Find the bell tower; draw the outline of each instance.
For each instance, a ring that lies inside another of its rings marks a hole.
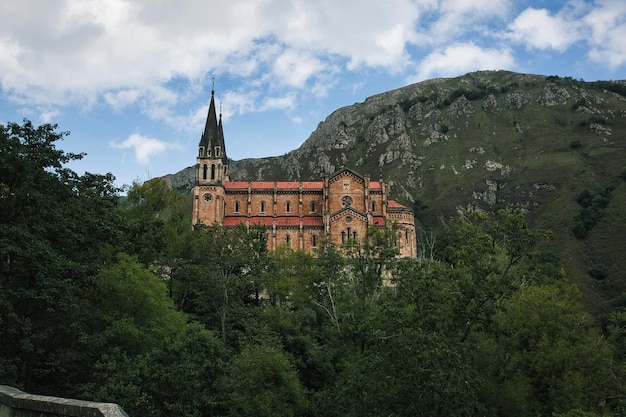
[[[198,147],[194,192],[193,226],[202,224],[209,225],[216,223],[222,225],[224,216],[224,182],[229,181],[228,164],[224,140],[221,110],[218,119],[215,106],[214,89],[212,89],[207,119]]]

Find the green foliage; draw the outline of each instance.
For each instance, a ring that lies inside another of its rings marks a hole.
[[[570,148],[575,149],[579,149],[583,147],[582,143],[578,140],[575,140],[570,142]]]
[[[623,83],[611,81],[598,81],[590,83],[591,87],[603,90],[607,90],[622,96],[626,96],[626,85]]]
[[[103,357],[98,364],[98,381],[83,393],[88,397],[96,400],[120,403],[129,415],[138,415],[155,417],[183,415],[193,417],[224,414],[224,399],[218,384],[227,370],[229,354],[219,338],[198,324],[181,326],[181,331],[163,339],[152,349],[140,355],[133,355],[117,350]]]
[[[35,128],[28,120],[22,125],[12,123],[0,127],[0,244],[0,361],[0,380],[30,391],[42,393],[55,392],[59,393],[70,392],[75,382],[89,377],[85,342],[89,315],[95,302],[92,291],[96,272],[111,260],[123,241],[123,220],[117,210],[117,198],[112,176],[89,174],[80,176],[63,165],[81,158],[80,154],[65,153],[55,147],[66,134],[55,131],[58,126],[46,124]]]
[[[601,218],[602,218],[604,210],[609,204],[612,190],[615,188],[609,185],[602,190],[596,193],[593,193],[585,189],[578,195],[576,201],[582,207],[574,225],[572,231],[577,239],[584,239]]]
[[[350,240],[340,248],[325,240],[313,256],[284,247],[267,254],[267,230],[212,226],[191,230],[189,198],[170,191],[158,179],[132,186],[126,198],[120,200],[109,176],[77,175],[62,166],[79,155],[66,155],[53,146],[62,136],[51,125],[35,128],[26,121],[24,126],[8,125],[0,136],[0,340],[0,380],[30,391],[120,403],[129,414],[155,417],[228,415],[315,416],[550,416],[619,415],[625,408],[626,316],[620,307],[606,315],[602,334],[582,309],[580,291],[567,280],[558,253],[536,253],[535,245],[551,234],[526,226],[526,210],[512,206],[496,212],[468,213],[447,225],[444,235],[430,234],[428,249],[420,259],[397,259],[396,231],[391,228],[371,228],[361,240]],[[594,192],[585,190],[578,195],[582,228],[613,209],[612,186]],[[586,267],[599,280],[608,269],[599,262]],[[49,191],[59,198],[44,198]]]
[[[475,101],[484,98],[486,94],[486,90],[469,89],[465,88],[461,88],[452,91],[444,101],[444,105],[448,105],[455,101],[458,97],[464,96],[467,100],[471,101]]]
[[[267,267],[267,234],[264,228],[253,228],[248,231],[244,225],[233,228],[226,228],[215,225],[197,229],[187,241],[186,254],[186,263],[182,264],[173,274],[174,286],[173,297],[183,311],[213,330],[219,331],[224,341],[228,343],[236,343],[236,336],[233,330],[245,328],[251,310],[248,306],[258,306],[261,290],[262,276]]]
[[[165,338],[174,334],[182,328],[186,321],[185,316],[176,310],[172,300],[168,298],[166,285],[151,271],[126,254],[119,254],[117,263],[99,273],[97,282],[100,299],[98,323],[96,327],[101,330],[93,337],[91,344],[103,353],[108,345],[127,353],[134,354],[143,353]]]
[[[524,386],[524,396],[516,398],[518,410],[525,409],[524,415],[549,415],[554,412],[564,413],[574,409],[594,410],[613,396],[616,389],[613,371],[611,348],[589,324],[580,304],[580,293],[576,287],[559,279],[553,284],[523,287],[506,302],[503,310],[494,317],[499,329],[499,344],[505,349],[500,359],[504,362],[497,366],[503,370],[503,378],[508,368],[516,372],[515,384]],[[504,398],[501,414],[506,416],[509,405]],[[497,384],[506,385],[508,378],[504,378]]]
[[[306,408],[307,404],[304,390],[294,369],[281,351],[272,346],[246,346],[239,355],[234,358],[230,366],[229,375],[223,382],[223,387],[226,397],[226,404],[232,415],[256,417],[289,417],[301,415]]]

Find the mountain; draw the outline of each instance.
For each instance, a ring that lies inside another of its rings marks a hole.
[[[568,276],[581,287],[587,307],[597,314],[626,305],[626,81],[606,81],[586,82],[568,77],[533,75],[501,71],[479,71],[455,78],[430,80],[373,96],[360,103],[338,109],[327,117],[298,149],[277,157],[231,161],[230,170],[232,180],[319,180],[321,175],[347,167],[376,179],[380,174],[389,184],[391,198],[412,206],[425,229],[436,229],[463,210],[493,210],[510,204],[527,206],[530,226],[552,229],[555,237],[541,248],[557,256]],[[194,168],[164,178],[175,188],[190,189],[194,180]]]

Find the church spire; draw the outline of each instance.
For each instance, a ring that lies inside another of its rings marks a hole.
[[[203,148],[206,152],[213,151],[215,146],[218,146],[217,142],[218,140],[219,132],[216,113],[214,95],[214,91],[212,88],[211,94],[211,98],[206,122],[204,130],[200,140],[199,147]]]
[[[198,147],[196,179],[199,184],[214,184],[221,183],[228,180],[228,162],[225,149],[225,144],[222,124],[221,105],[220,107],[219,122],[216,110],[214,84],[211,91],[211,97],[206,122]]]

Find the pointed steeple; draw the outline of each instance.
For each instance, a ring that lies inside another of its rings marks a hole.
[[[222,119],[221,104],[220,105],[220,111],[218,125],[218,140],[216,145],[221,147],[222,153],[225,160],[227,159],[225,143],[222,123]]]
[[[218,146],[219,134],[219,130],[216,113],[214,97],[214,91],[212,88],[211,94],[211,98],[206,122],[204,130],[200,140],[199,147],[204,148],[205,152],[213,151],[214,147]],[[206,153],[209,155],[211,153]]]
[[[229,181],[228,162],[225,149],[225,144],[222,123],[221,107],[220,109],[219,122],[216,110],[214,86],[211,91],[211,96],[206,123],[198,147],[198,152],[196,170],[196,179],[198,184],[220,184],[224,181]]]

